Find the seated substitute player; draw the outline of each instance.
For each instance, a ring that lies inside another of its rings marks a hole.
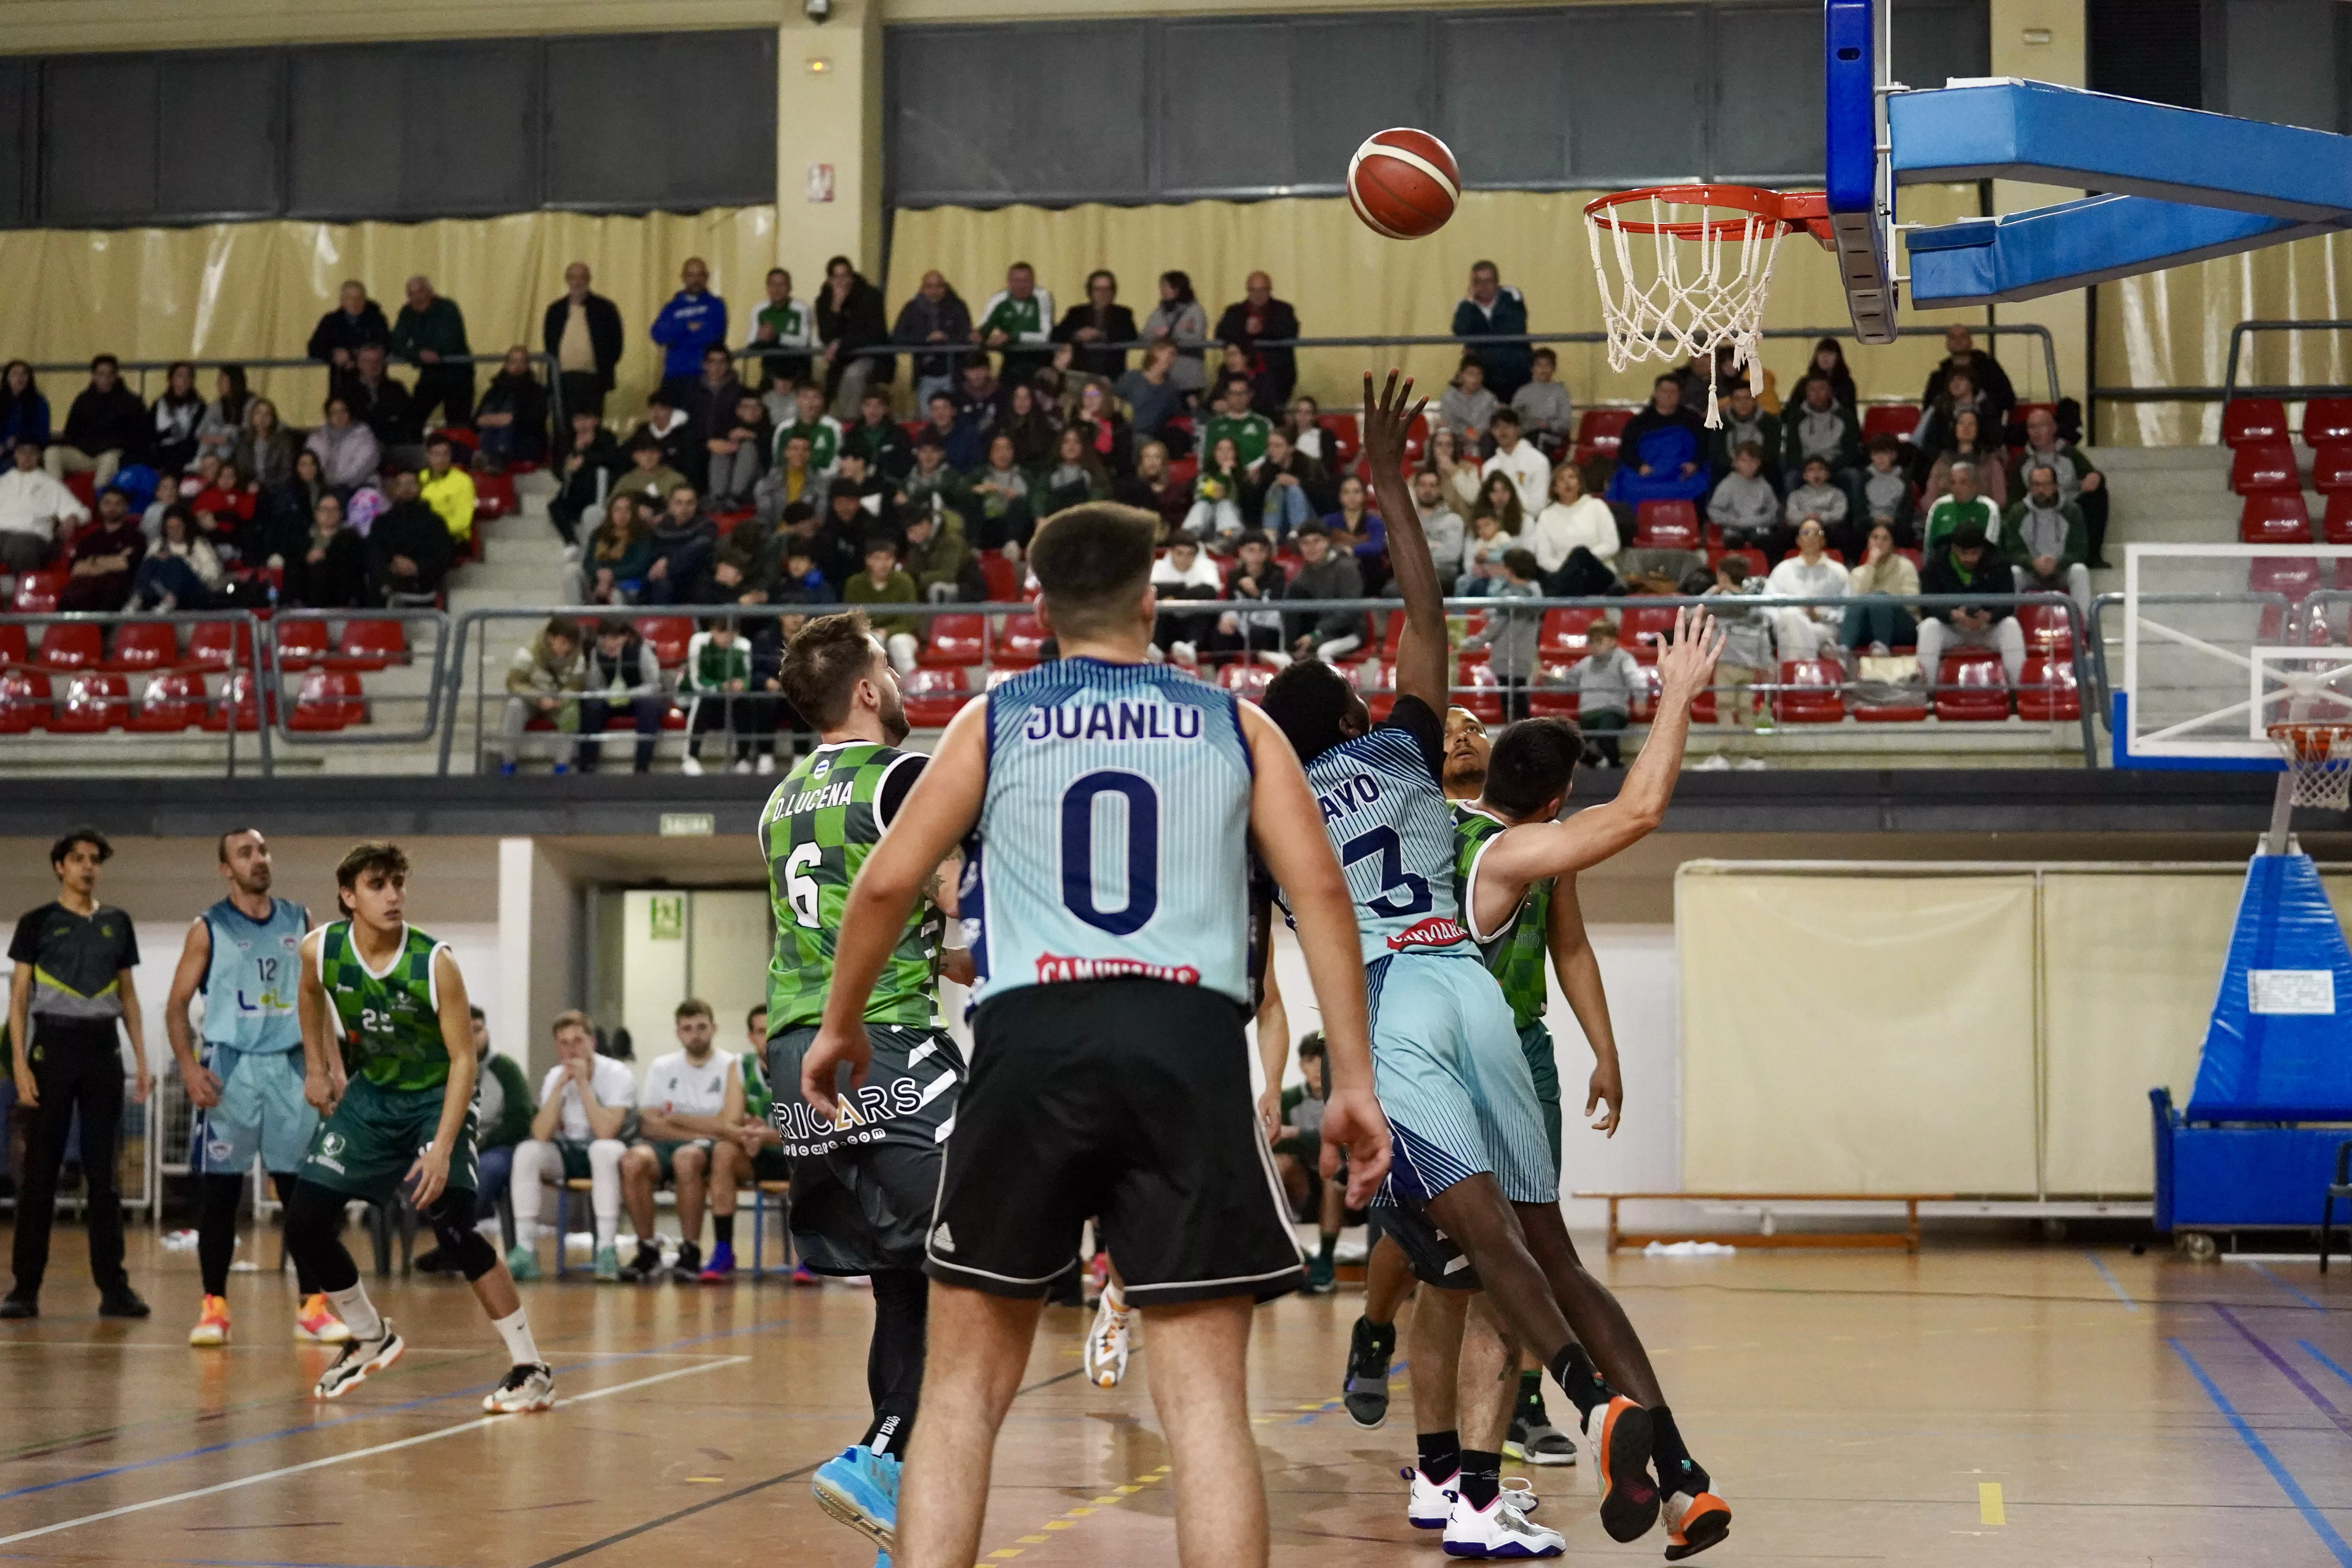
[[[338,863],[336,880],[346,917],[310,934],[301,944],[300,1004],[308,1101],[325,1116],[285,1210],[285,1246],[320,1284],[352,1336],[314,1388],[317,1398],[336,1399],[397,1361],[405,1348],[390,1320],[379,1316],[337,1234],[350,1199],[385,1204],[404,1184],[444,1250],[456,1258],[511,1356],[510,1369],[482,1404],[493,1414],[544,1410],[553,1404],[553,1373],[538,1352],[514,1284],[494,1247],[475,1229],[474,1088],[478,1067],[465,984],[450,948],[408,924],[403,915],[409,862],[396,845],[357,844]]]
[[[593,1023],[583,1011],[559,1014],[551,1027],[558,1061],[543,1079],[529,1139],[515,1147],[509,1187],[517,1239],[506,1260],[510,1273],[520,1281],[541,1278],[535,1251],[543,1183],[590,1180],[594,1232],[593,1274],[599,1281],[620,1279],[615,1237],[622,1206],[621,1165],[626,1150],[619,1136],[639,1093],[636,1079],[626,1064],[596,1052]]]
[[[891,830],[929,758],[898,748],[908,730],[896,673],[864,616],[857,612],[813,618],[790,641],[780,681],[794,709],[818,725],[821,743],[777,785],[761,816],[761,847],[769,868],[776,938],[770,965],[770,1080],[793,1186],[790,1219],[796,1253],[817,1274],[869,1276],[876,1316],[867,1368],[873,1417],[862,1440],[817,1469],[811,1485],[823,1508],[892,1552],[902,1460],[915,1425],[923,1377],[929,1286],[920,1270],[940,1184],[942,1143],[956,1118],[962,1055],[940,1018],[937,994],[955,858],[936,864],[921,901],[908,913],[862,1010],[870,1063],[864,1084],[820,1117],[801,1093],[803,1058],[823,1018],[843,911],[859,873]]]
[[[773,1098],[767,1085],[766,1062],[769,1007],[761,1002],[750,1008],[745,1021],[749,1047],[739,1056],[744,1091],[744,1118],[734,1137],[750,1160],[750,1181],[759,1184],[790,1182],[790,1163],[783,1152],[782,1135],[772,1118]],[[790,1279],[794,1286],[821,1287],[823,1279],[808,1268],[803,1259],[795,1258]]]
[[[964,844],[961,913],[977,935],[973,1072],[961,1089],[929,1240],[933,1343],[896,1534],[898,1568],[966,1568],[977,1559],[995,1435],[1028,1361],[1042,1298],[1069,1263],[1091,1214],[1151,1331],[1149,1384],[1173,1456],[1178,1556],[1189,1568],[1264,1568],[1268,1548],[1265,1495],[1246,1400],[1246,1352],[1254,1302],[1296,1289],[1303,1271],[1252,1108],[1244,1021],[1253,1001],[1247,934],[1251,847],[1286,892],[1321,1010],[1332,1065],[1323,1159],[1349,1151],[1352,1201],[1366,1201],[1387,1170],[1386,1135],[1370,1092],[1362,980],[1346,889],[1299,768],[1265,717],[1231,693],[1146,659],[1158,606],[1150,581],[1158,516],[1137,509],[1088,502],[1047,518],[1031,542],[1030,562],[1044,591],[1037,611],[1063,657],[1001,684],[961,710],[886,838],[869,853],[844,907],[822,1027],[803,1061],[801,1092],[820,1115],[858,1102],[875,1052],[865,1024],[868,999],[942,858]]]
[[[1391,556],[1406,610],[1395,671],[1400,694],[1388,721],[1375,725],[1353,686],[1328,666],[1305,660],[1281,672],[1266,689],[1265,709],[1306,763],[1327,830],[1350,879],[1376,1008],[1372,1046],[1381,1102],[1398,1152],[1382,1198],[1408,1250],[1439,1251],[1438,1231],[1470,1258],[1447,1258],[1422,1279],[1457,1288],[1474,1271],[1521,1342],[1534,1348],[1578,1409],[1595,1455],[1602,1524],[1614,1540],[1636,1540],[1656,1521],[1660,1499],[1648,1468],[1654,1429],[1647,1410],[1605,1383],[1570,1328],[1551,1274],[1574,1267],[1561,1246],[1557,1189],[1530,1074],[1502,994],[1454,912],[1454,827],[1444,791],[1443,704],[1449,658],[1440,587],[1401,474],[1411,387],[1393,374],[1376,402],[1367,375],[1364,448],[1391,532]],[[1463,1453],[1458,1496],[1444,1528],[1454,1555],[1553,1555],[1565,1542],[1501,1501],[1499,1449]],[[1688,705],[1713,667],[1712,621],[1683,616],[1661,660],[1665,708]]]
[[[734,1058],[714,1049],[715,1024],[709,1005],[696,997],[678,1003],[673,1019],[681,1049],[654,1060],[639,1094],[639,1138],[627,1150],[621,1165],[624,1201],[636,1236],[636,1258],[622,1270],[624,1279],[650,1281],[660,1274],[660,1249],[655,1236],[655,1194],[662,1181],[675,1184],[681,1241],[671,1275],[688,1284],[704,1277],[699,1243],[706,1195],[710,1199],[715,1241],[711,1260],[714,1283],[733,1274],[732,1244],[737,1177],[749,1167],[731,1134],[743,1117],[743,1088]]]
[[[1280,1036],[1260,1041],[1262,1057],[1269,1062],[1268,1089],[1276,1097],[1270,1136],[1277,1176],[1293,1216],[1315,1219],[1318,1226],[1318,1251],[1308,1262],[1304,1294],[1327,1295],[1337,1292],[1335,1253],[1344,1217],[1344,1193],[1334,1180],[1323,1177],[1319,1169],[1320,1131],[1325,1050],[1319,1033],[1301,1037],[1297,1049],[1303,1082],[1295,1088],[1280,1088],[1286,1061],[1273,1060],[1267,1052],[1282,1044]]]
[[[247,1174],[258,1155],[282,1204],[289,1195],[319,1118],[303,1099],[303,1061],[297,1001],[300,942],[310,927],[303,906],[271,896],[273,870],[268,845],[257,828],[224,833],[216,846],[219,870],[228,891],[190,925],[164,1008],[166,1032],[192,1108],[189,1162],[198,1183],[198,1255],[204,1298],[190,1345],[223,1346],[231,1333],[226,1286],[236,1243],[236,1215]],[[297,1340],[340,1343],[350,1337],[312,1279],[297,1268],[300,1304],[294,1325]],[[188,1009],[199,993],[205,998],[201,1054]]]

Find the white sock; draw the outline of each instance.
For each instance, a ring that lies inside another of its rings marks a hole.
[[[618,1215],[598,1215],[594,1220],[595,1246],[600,1250],[616,1246]]]
[[[596,1140],[589,1148],[592,1185],[591,1200],[598,1248],[614,1246],[622,1204],[620,1165],[625,1148],[618,1140]]]
[[[1113,1313],[1124,1314],[1128,1309],[1122,1288],[1116,1280],[1108,1280],[1104,1289],[1103,1299]]]
[[[350,1330],[355,1340],[373,1341],[383,1338],[384,1332],[383,1321],[362,1284],[356,1282],[348,1289],[325,1292],[341,1320]]]
[[[516,1146],[509,1188],[518,1246],[527,1249],[535,1245],[539,1236],[539,1216],[543,1176],[542,1166],[556,1156],[552,1144],[528,1139]]]
[[[540,1363],[541,1359],[536,1347],[524,1308],[519,1307],[514,1312],[504,1318],[492,1320],[492,1324],[505,1342],[514,1364],[531,1365]]]

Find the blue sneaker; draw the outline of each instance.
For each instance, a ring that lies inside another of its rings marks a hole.
[[[885,1554],[893,1551],[901,1462],[894,1456],[877,1455],[863,1446],[853,1446],[818,1468],[811,1481],[814,1497],[825,1512],[870,1539]]]
[[[709,1258],[699,1270],[698,1278],[701,1282],[725,1283],[732,1280],[738,1266],[730,1244],[720,1243],[716,1245]]]

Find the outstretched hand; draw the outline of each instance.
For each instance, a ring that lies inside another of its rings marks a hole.
[[[1663,694],[1688,703],[1711,685],[1725,639],[1711,614],[1703,608],[1685,606],[1678,610],[1672,635],[1662,649],[1658,664]]]
[[[1412,395],[1413,381],[1391,369],[1384,389],[1375,397],[1372,372],[1364,374],[1362,449],[1373,475],[1399,474],[1403,467],[1410,429],[1426,409],[1427,398],[1407,405]]]

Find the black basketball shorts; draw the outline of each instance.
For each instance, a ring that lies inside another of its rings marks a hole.
[[[799,1092],[804,1057],[817,1032],[813,1026],[788,1028],[770,1039],[767,1061],[773,1099],[772,1121],[783,1139],[780,1152],[790,1172],[789,1223],[797,1255],[814,1273],[851,1276],[920,1268],[940,1179],[941,1148],[956,1124],[962,1062],[956,1043],[944,1030],[867,1024],[872,1056],[866,1085],[852,1094],[842,1074],[840,1114],[829,1120],[816,1115]]]
[[[1038,1299],[1073,1260],[1085,1220],[1093,1215],[1130,1301],[1145,1307],[1241,1295],[1265,1301],[1302,1283],[1302,1259],[1254,1105],[1241,1008],[1221,993],[1160,980],[1113,979],[1024,986],[985,1002],[973,1016],[974,1054],[946,1158],[926,1267],[934,1279],[1015,1299]]]

